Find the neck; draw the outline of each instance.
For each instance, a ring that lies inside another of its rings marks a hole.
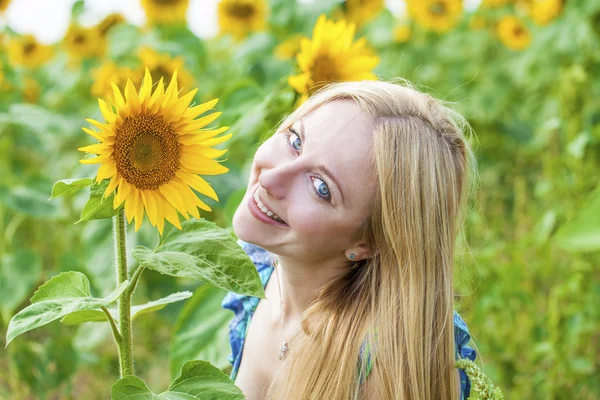
[[[292,259],[278,255],[274,257],[277,261],[276,271],[273,271],[275,279],[272,297],[274,300],[272,306],[273,315],[278,321],[282,321],[285,327],[292,325],[299,326],[303,318],[303,314],[315,298],[320,288],[333,279],[342,272],[344,265],[338,260],[328,260],[317,262]],[[279,292],[283,301],[283,312],[281,308]]]

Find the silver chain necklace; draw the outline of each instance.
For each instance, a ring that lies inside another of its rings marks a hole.
[[[279,294],[280,304],[280,317],[282,329],[281,330],[282,344],[281,342],[278,359],[284,360],[289,350],[289,346],[287,341],[285,341],[284,336],[284,328],[283,319],[284,309],[283,300],[281,294],[281,287],[278,274],[277,267],[277,259],[274,262],[274,267],[277,278]],[[302,327],[290,340],[290,342],[302,331]]]

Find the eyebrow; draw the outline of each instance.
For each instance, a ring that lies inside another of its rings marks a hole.
[[[317,164],[316,169],[323,171],[327,176],[331,178],[337,187],[341,195],[342,205],[345,205],[344,195],[343,192],[342,187],[339,182],[335,176],[326,166],[322,164]],[[306,143],[305,129],[303,121],[299,119],[292,125],[298,124],[299,128],[299,133],[303,142]]]

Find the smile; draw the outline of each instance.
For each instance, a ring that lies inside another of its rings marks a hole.
[[[254,191],[253,199],[249,199],[249,203],[248,206],[252,214],[258,219],[266,223],[278,226],[282,226],[289,227],[281,218],[272,211],[267,208],[260,200],[258,196],[258,188]]]

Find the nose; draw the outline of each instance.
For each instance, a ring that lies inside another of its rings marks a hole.
[[[262,187],[272,196],[276,199],[282,199],[285,197],[298,174],[299,170],[299,163],[293,162],[282,162],[272,168],[266,169],[261,169],[258,179],[258,183]]]

